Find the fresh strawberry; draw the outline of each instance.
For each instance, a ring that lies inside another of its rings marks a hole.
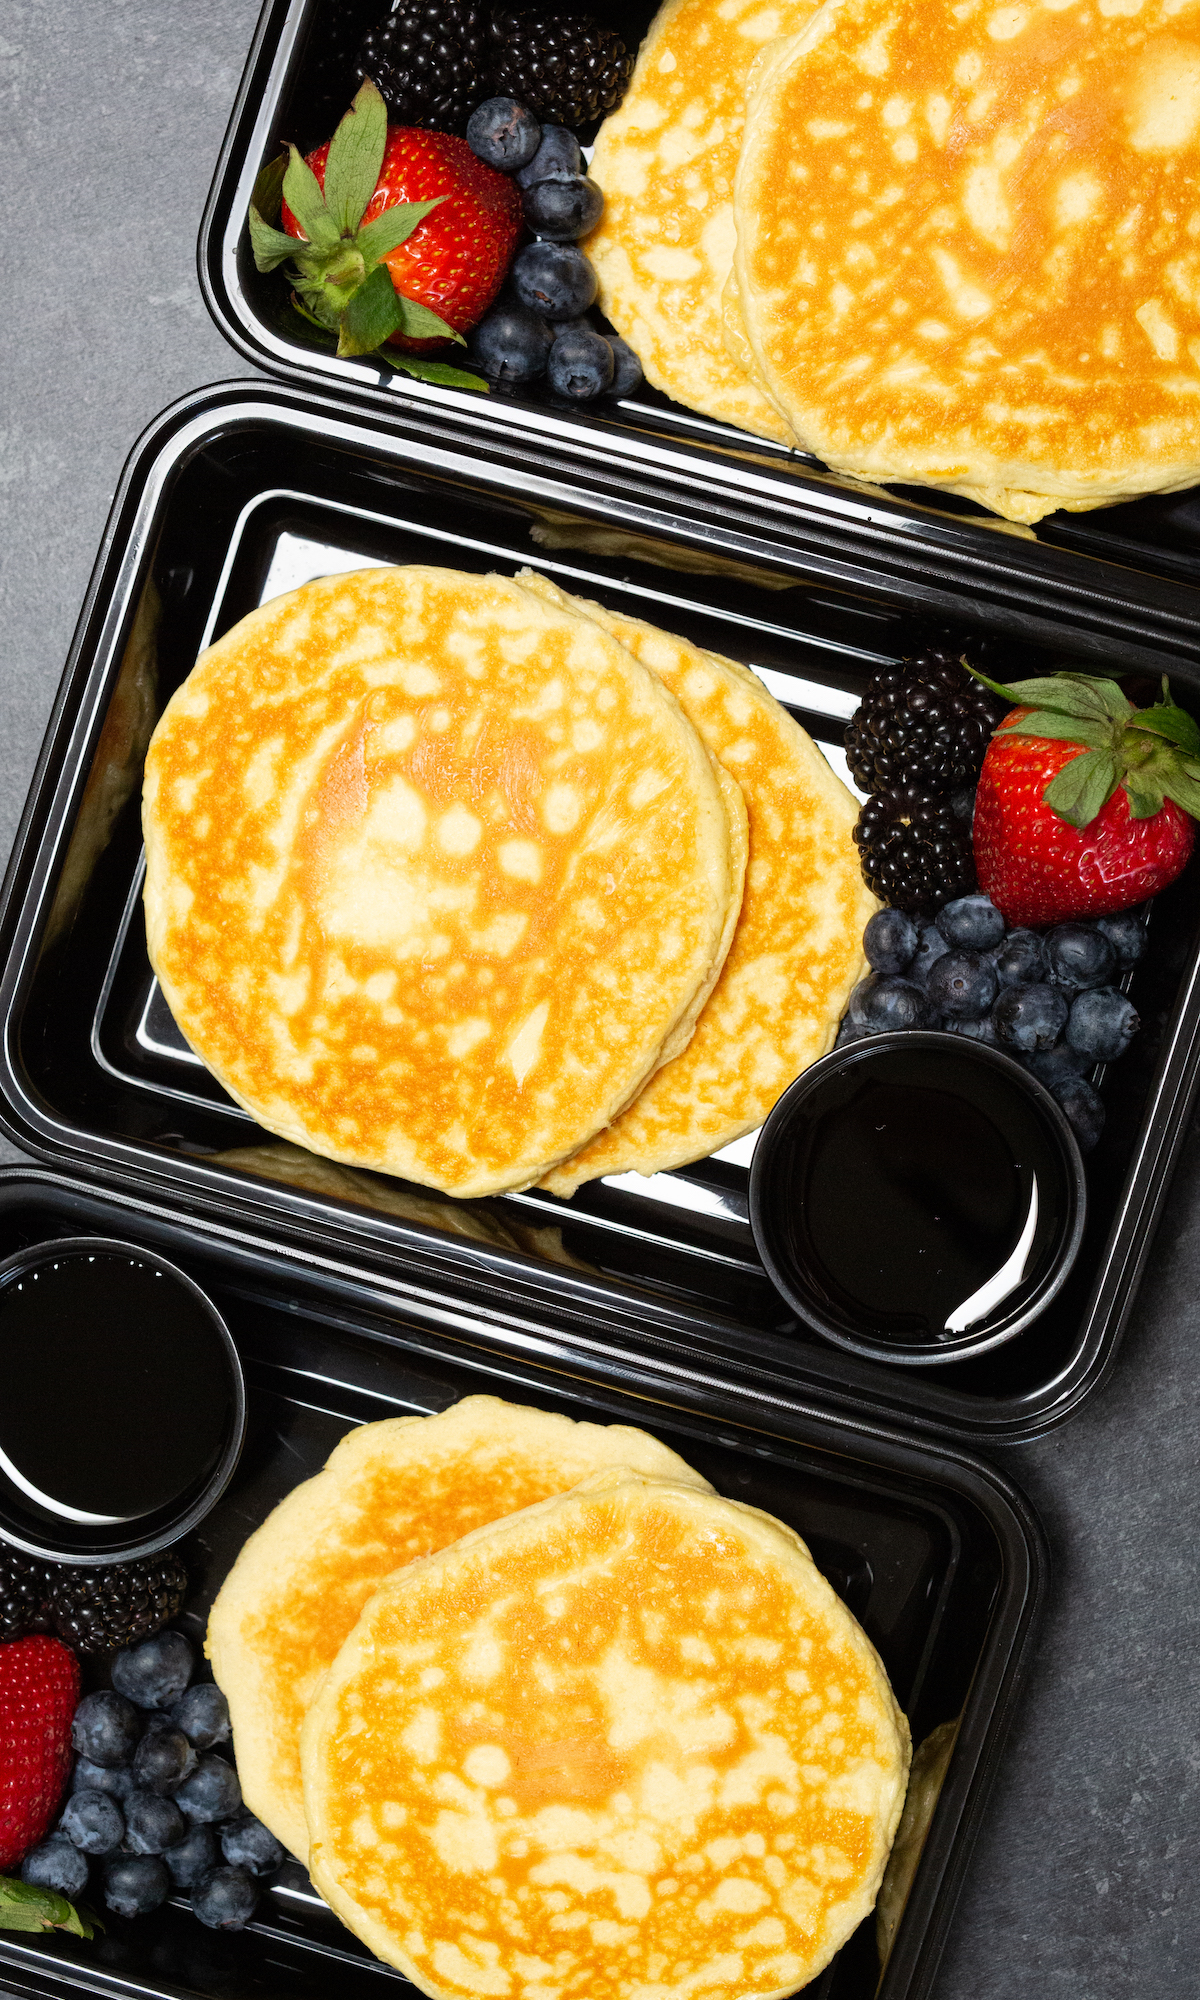
[[[437,313],[459,335],[474,325],[490,305],[502,283],[522,227],[521,203],[514,182],[477,159],[464,139],[443,133],[408,127],[389,127],[378,183],[362,219],[367,224],[402,203],[438,202],[409,238],[383,259],[397,293]],[[410,351],[424,351],[442,342],[415,340],[399,330],[390,336],[390,343]],[[307,156],[319,186],[324,190],[329,145]],[[294,237],[303,234],[285,199],[282,210],[283,228]]]
[[[51,1824],[66,1785],[71,1763],[71,1722],[79,1698],[80,1668],[74,1653],[58,1639],[39,1635],[0,1645],[0,1872],[6,1869],[43,1838]]]
[[[290,258],[296,273],[293,301],[306,318],[336,336],[341,356],[385,352],[395,365],[426,379],[484,388],[478,377],[423,358],[428,351],[455,341],[484,314],[499,289],[522,229],[521,194],[511,179],[478,160],[464,140],[444,133],[387,125],[385,102],[367,78],[331,141],[302,160],[294,146],[260,175],[250,213],[251,240],[258,270],[271,270]],[[273,227],[265,217],[277,211],[283,228]]]
[[[979,884],[1012,927],[1050,925],[1068,919],[1113,914],[1157,894],[1179,875],[1191,855],[1200,808],[1200,727],[1172,702],[1165,678],[1161,702],[1136,711],[1115,682],[1066,671],[1008,687],[988,681],[986,685],[1018,706],[995,730],[985,757],[976,796],[972,839]]]

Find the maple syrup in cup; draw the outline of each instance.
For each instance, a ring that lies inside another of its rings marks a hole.
[[[207,1512],[232,1475],[245,1431],[245,1391],[238,1357],[225,1323],[203,1291],[175,1266],[134,1245],[103,1239],[69,1239],[22,1251],[0,1266],[0,1361],[6,1386],[0,1401],[0,1535],[31,1553],[62,1561],[113,1561],[155,1552],[175,1540]]]
[[[1087,1193],[1082,1160],[1066,1119],[1047,1091],[1009,1056],[955,1035],[911,1032],[864,1038],[824,1057],[790,1087],[771,1114],[754,1151],[749,1210],[757,1246],[771,1279],[800,1316],[822,1336],[861,1355],[914,1365],[935,1365],[986,1351],[1018,1335],[1040,1314],[1064,1283],[1082,1241]]]

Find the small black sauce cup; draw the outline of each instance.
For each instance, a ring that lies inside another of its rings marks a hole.
[[[985,1045],[946,1032],[905,1032],[863,1038],[822,1057],[785,1092],[768,1117],[754,1151],[748,1209],[756,1245],[771,1281],[805,1323],[824,1338],[861,1357],[909,1366],[935,1366],[977,1355],[1004,1344],[1029,1327],[1061,1289],[1079,1251],[1087,1213],[1083,1161],[1070,1126],[1048,1091],[1013,1058]]]
[[[150,1556],[178,1540],[209,1513],[237,1466],[246,1430],[246,1394],[240,1360],[227,1326],[211,1299],[180,1269],[137,1245],[112,1239],[70,1238],[35,1245],[0,1262],[0,1377],[9,1385],[0,1401],[0,1538],[33,1556],[64,1563],[92,1565]]]

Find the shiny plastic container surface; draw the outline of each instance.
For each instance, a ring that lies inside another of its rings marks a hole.
[[[1069,1416],[1111,1367],[1192,1101],[1200,1020],[1197,967],[1200,874],[1193,868],[1155,904],[1148,951],[1131,984],[1144,1029],[1104,1082],[1107,1131],[1088,1164],[1088,1230],[1071,1279],[1046,1313],[1007,1346],[968,1362],[912,1371],[842,1353],[799,1325],[767,1280],[749,1234],[746,1187],[752,1138],[677,1173],[588,1184],[568,1203],[540,1191],[462,1204],[378,1175],[289,1163],[208,1075],[176,1031],[149,970],[141,912],[140,764],[153,721],[204,645],[263,599],[321,573],[377,562],[427,561],[509,573],[532,561],[564,585],[677,630],[753,666],[838,763],[842,729],[871,670],[949,629],[1002,676],[1094,649],[1115,672],[1127,666],[1129,622],[1145,664],[1171,665],[1184,700],[1197,669],[1178,661],[1195,636],[1179,617],[1092,600],[1083,633],[1064,602],[1018,640],[982,596],[972,618],[956,592],[912,594],[903,580],[841,552],[837,580],[800,539],[779,533],[767,559],[735,522],[706,525],[704,553],[688,537],[673,493],[620,493],[498,447],[487,456],[445,437],[354,417],[288,390],[235,385],[201,392],[167,412],[136,447],[121,486],[10,869],[2,922],[0,1117],[17,1144],[86,1182],[145,1193],[216,1227],[266,1233],[302,1267],[376,1278],[448,1315],[484,1311],[536,1345],[546,1324],[581,1359],[618,1350],[690,1386],[738,1384],[763,1400],[796,1393],[858,1417],[997,1443],[1031,1436]]]
[[[432,1414],[468,1393],[487,1392],[593,1421],[632,1423],[657,1433],[728,1496],[769,1510],[801,1533],[822,1570],[878,1647],[918,1744],[950,1723],[954,1748],[882,1979],[874,1919],[868,1918],[807,1993],[815,2000],[914,2000],[928,1994],[1025,1668],[1046,1581],[1045,1546],[1024,1500],[996,1470],[956,1450],[822,1414],[803,1400],[779,1396],[767,1413],[752,1391],[683,1386],[664,1372],[608,1354],[585,1363],[546,1330],[540,1345],[501,1323],[401,1301],[389,1286],[304,1272],[251,1229],[197,1224],[142,1194],[103,1197],[48,1171],[0,1170],[0,1256],[63,1234],[121,1235],[173,1259],[211,1294],[231,1329],[248,1380],[248,1437],[238,1472],[217,1507],[182,1547],[194,1588],[178,1624],[201,1646],[208,1607],[246,1537],[297,1482],[315,1473],[352,1425],[398,1414]],[[408,1984],[376,1961],[314,1895],[299,1864],[288,1864],[272,1881],[249,1928],[231,1936],[204,1930],[182,1898],[133,1923],[106,1914],[106,1930],[91,1941],[0,1932],[0,1988],[62,2000],[81,1991],[171,2000],[202,1994],[229,2000],[351,2000]]]
[[[607,398],[578,409],[553,400],[543,389],[482,395],[419,383],[367,358],[342,360],[310,343],[281,273],[258,274],[250,252],[245,218],[256,176],[289,139],[307,151],[329,138],[358,85],[353,59],[361,34],[388,11],[384,0],[267,0],[256,30],[207,203],[199,244],[200,285],[217,324],[243,356],[292,384],[318,386],[342,402],[369,406],[386,421],[396,411],[424,423],[451,422],[481,439],[498,437],[588,474],[618,474],[625,482],[668,477],[716,517],[745,506],[764,506],[807,521],[818,536],[831,532],[911,568],[912,583],[956,587],[965,564],[974,567],[977,594],[1013,572],[1023,580],[1027,614],[1044,590],[1121,595],[1130,581],[1113,565],[1179,581],[1196,617],[1200,607],[1200,496],[1193,490],[1084,514],[1056,513],[1032,531],[1011,528],[966,500],[919,487],[857,490],[825,472],[815,460],[697,415],[647,386],[619,403]],[[625,0],[603,15],[636,49],[656,11],[651,0]]]

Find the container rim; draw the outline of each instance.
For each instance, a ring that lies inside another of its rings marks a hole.
[[[475,451],[471,458],[441,430],[418,434],[395,421],[390,428],[272,384],[234,381],[193,392],[162,413],[136,443],[122,475],[12,851],[0,906],[0,1126],[20,1148],[90,1184],[179,1200],[216,1229],[247,1224],[272,1236],[300,1265],[391,1278],[397,1294],[427,1305],[439,1286],[524,1330],[548,1313],[581,1355],[615,1339],[631,1353],[657,1357],[684,1379],[694,1364],[764,1385],[798,1384],[825,1404],[908,1423],[916,1432],[996,1445],[1027,1441],[1068,1419],[1111,1372],[1200,1077],[1200,960],[1190,959],[1165,1015],[1162,1049],[1148,1079],[1142,1119],[1125,1171],[1116,1220],[1099,1254],[1070,1353],[1028,1392],[966,1395],[929,1375],[915,1398],[900,1379],[847,1354],[835,1376],[785,1329],[757,1334],[751,1347],[740,1319],[696,1294],[684,1302],[625,1277],[541,1263],[520,1250],[456,1239],[414,1222],[384,1217],[185,1155],[167,1155],[131,1137],[92,1130],[45,1102],[24,1064],[23,1018],[58,869],[140,587],[171,492],[193,457],[254,435],[305,439],[367,455],[381,466],[467,483],[491,499],[546,497],[576,516],[612,519],[675,544],[688,541],[668,495],[643,499],[563,488],[549,467],[536,480],[517,453]],[[698,537],[708,548],[761,560],[763,545],[710,522]],[[778,545],[770,553],[775,567],[804,569],[805,558]],[[858,563],[847,553],[840,569],[866,589]]]
[[[662,480],[697,501],[710,523],[746,506],[767,507],[783,528],[802,525],[811,542],[810,560],[828,538],[861,543],[864,562],[894,567],[916,602],[932,578],[943,591],[961,589],[967,571],[1006,628],[1032,634],[1033,603],[1050,613],[1067,607],[1080,636],[1090,630],[1093,600],[1104,605],[1110,620],[1121,604],[1178,608],[1180,671],[1195,671],[1200,655],[1200,587],[1142,565],[1151,550],[1125,538],[1104,555],[1040,540],[1029,530],[989,516],[943,511],[933,489],[926,500],[848,481],[783,447],[685,411],[638,411],[635,424],[574,411],[510,403],[417,381],[287,342],[250,305],[239,272],[239,251],[249,204],[314,0],[264,0],[206,200],[197,243],[197,275],[207,310],[235,351],[279,381],[383,425],[395,421],[454,428],[468,450],[515,450],[557,460],[564,478],[619,468],[621,485]],[[969,612],[978,621],[981,599],[974,599]]]

